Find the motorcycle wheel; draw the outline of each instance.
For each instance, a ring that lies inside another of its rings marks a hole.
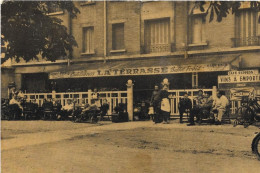
[[[260,134],[259,134],[253,139],[252,146],[252,150],[255,155],[256,153],[256,155],[259,161],[260,159]]]

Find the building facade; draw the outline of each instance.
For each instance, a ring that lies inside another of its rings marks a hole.
[[[164,78],[168,78],[170,83],[170,89],[212,88],[219,85],[219,76],[227,76],[230,71],[253,70],[258,78],[243,83],[235,82],[224,82],[218,87],[227,90],[233,87],[244,87],[249,85],[256,88],[258,94],[260,94],[260,88],[258,71],[260,67],[260,25],[258,21],[259,13],[242,6],[239,15],[229,15],[219,23],[215,19],[209,23],[209,16],[197,9],[191,14],[191,10],[194,6],[194,2],[149,1],[145,2],[131,1],[127,2],[113,1],[108,2],[96,1],[89,1],[81,2],[76,0],[75,4],[81,12],[75,19],[71,19],[67,13],[57,10],[50,14],[63,20],[64,24],[76,39],[78,46],[74,48],[71,61],[67,56],[52,63],[44,60],[37,62],[32,61],[27,63],[23,62],[18,63],[12,62],[10,66],[2,66],[2,85],[1,92],[3,97],[8,97],[8,86],[9,82],[15,82],[17,88],[29,92],[51,92],[53,81],[57,87],[57,92],[64,92],[68,90],[77,91],[86,91],[93,88],[104,89],[126,89],[126,80],[131,79],[134,83],[134,98],[139,99],[148,99],[155,84],[159,84]]]

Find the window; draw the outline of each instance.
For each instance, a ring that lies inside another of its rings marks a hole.
[[[124,23],[120,23],[118,24],[113,24],[112,27],[112,49],[115,50],[121,50],[125,49],[124,38]]]
[[[52,3],[51,2],[48,6],[48,10],[49,14],[54,13],[63,13],[63,11],[58,4]]]
[[[235,47],[244,46],[250,46],[259,45],[259,37],[257,32],[258,28],[258,15],[257,11],[248,9],[242,9],[236,17],[235,22],[236,22],[235,27],[235,37],[233,40],[234,45]]]
[[[81,1],[79,2],[81,6],[88,5],[95,4],[95,1],[93,0],[84,0],[86,1]]]
[[[191,16],[190,21],[191,19],[190,28],[191,26],[190,37],[190,44],[201,44],[206,42],[205,35],[205,17],[204,19],[205,15],[203,14],[199,14]]]
[[[94,33],[94,27],[85,27],[87,28],[83,28],[83,53],[87,53],[91,54],[94,53],[94,37],[93,39]]]
[[[198,88],[198,74],[199,73],[196,72],[192,73],[192,88]]]
[[[165,18],[167,19],[153,20],[151,20],[145,21],[145,48],[147,53],[158,52],[170,52],[171,48],[170,41],[170,27],[169,18]]]

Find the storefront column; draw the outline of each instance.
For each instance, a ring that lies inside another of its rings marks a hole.
[[[52,99],[54,100],[55,99],[56,91],[54,90],[52,90]]]
[[[217,96],[217,87],[215,86],[213,86],[212,97],[214,100]]]
[[[132,80],[128,80],[126,86],[127,84],[127,106],[128,116],[130,121],[133,121],[133,85]]]
[[[88,91],[88,104],[91,105],[91,98],[92,90],[90,88]]]

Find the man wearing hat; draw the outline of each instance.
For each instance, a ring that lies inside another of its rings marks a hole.
[[[151,101],[150,100],[150,105],[153,106],[154,112],[154,116],[156,113],[156,117],[158,117],[158,115],[160,112],[160,100],[161,102],[160,97],[160,93],[159,86],[157,85],[155,85],[154,90],[152,94]]]
[[[186,125],[189,126],[195,125],[194,120],[194,116],[196,116],[198,120],[199,118],[200,120],[200,115],[202,110],[203,104],[204,103],[203,100],[204,99],[203,92],[202,90],[199,90],[198,96],[195,100],[195,104],[193,108],[192,107],[189,121],[189,124]]]

